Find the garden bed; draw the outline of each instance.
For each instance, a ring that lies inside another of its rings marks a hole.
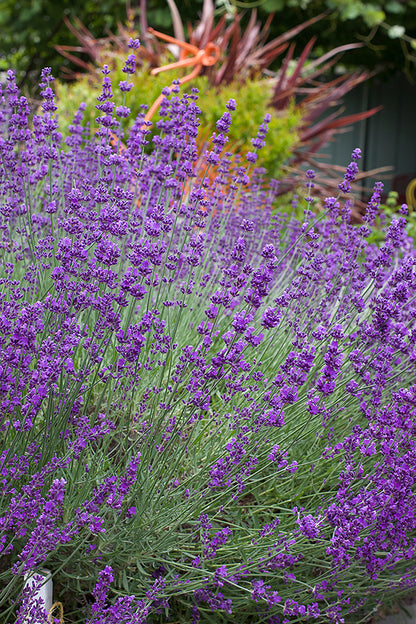
[[[60,135],[50,69],[41,74],[42,109],[30,121],[27,101],[20,96],[13,72],[9,72],[3,99],[1,153],[1,333],[0,388],[2,491],[0,536],[2,547],[0,607],[6,622],[46,622],[49,614],[33,599],[36,589],[22,591],[24,576],[46,567],[53,575],[54,599],[62,603],[65,620],[74,624],[98,624],[160,622],[356,622],[390,596],[414,591],[415,573],[416,378],[416,251],[406,228],[406,207],[402,205],[377,245],[369,240],[380,207],[382,185],[376,185],[361,225],[351,225],[352,189],[361,154],[356,148],[339,187],[339,196],[323,199],[320,212],[314,212],[314,171],[306,172],[303,220],[276,212],[277,183],[255,166],[257,153],[267,141],[269,116],[265,116],[245,161],[226,152],[227,134],[239,104],[229,99],[208,148],[201,156],[196,149],[199,109],[197,91],[182,96],[176,84],[167,92],[152,149],[147,146],[148,128],[141,113],[128,136],[121,136],[119,122],[129,110],[113,106],[110,69],[104,66],[102,90],[97,99],[99,131],[92,138],[82,125],[82,104],[64,141]],[[133,71],[136,41],[125,72]],[[120,85],[128,105],[129,84]]]

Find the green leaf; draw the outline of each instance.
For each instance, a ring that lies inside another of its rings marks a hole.
[[[361,8],[359,4],[357,3],[353,3],[355,4],[350,4],[346,5],[343,7],[341,7],[340,16],[342,20],[346,20],[355,19],[361,14]]]
[[[405,12],[405,8],[401,3],[396,0],[391,0],[385,4],[385,11],[392,13],[398,14],[403,13]]]
[[[124,570],[123,568],[121,582],[123,587],[127,593],[130,593],[130,590],[127,576],[125,568]]]
[[[385,20],[386,16],[383,10],[378,7],[374,5],[363,5],[363,13],[362,17],[368,26],[371,27],[381,24]]]
[[[269,13],[277,11],[282,11],[285,7],[285,0],[265,0],[263,4],[262,5],[262,9]]]

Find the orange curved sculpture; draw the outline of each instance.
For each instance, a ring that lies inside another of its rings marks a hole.
[[[205,48],[199,49],[198,47],[157,31],[152,28],[148,28],[150,33],[167,42],[177,45],[181,48],[181,57],[179,61],[163,66],[152,69],[150,74],[155,75],[161,72],[183,67],[194,66],[190,74],[179,79],[179,84],[183,84],[195,78],[204,66],[212,66],[217,62],[220,56],[220,51],[218,46],[210,41]],[[162,95],[158,97],[150,108],[144,120],[149,122],[165,96]],[[185,57],[190,54],[190,58]]]
[[[149,33],[169,43],[175,44],[180,47],[181,51],[179,60],[173,63],[152,69],[150,74],[155,75],[161,72],[184,67],[190,67],[194,66],[191,72],[187,75],[179,79],[179,84],[183,84],[194,79],[200,72],[203,67],[212,66],[219,60],[220,54],[220,49],[216,44],[209,42],[205,48],[201,49],[196,46],[180,40],[155,30],[152,28],[148,28]],[[146,115],[141,129],[145,128],[151,119],[165,97],[162,93],[154,102],[148,111]],[[126,149],[115,133],[110,132],[110,144],[114,147],[119,146],[119,155]]]

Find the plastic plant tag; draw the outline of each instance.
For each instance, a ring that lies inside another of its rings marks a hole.
[[[53,584],[51,572],[46,569],[39,569],[41,570],[26,573],[24,579],[24,587],[33,587],[36,583],[35,577],[43,576],[44,581],[33,596],[33,600],[39,600],[43,601],[45,610],[49,612],[51,610],[53,602]]]

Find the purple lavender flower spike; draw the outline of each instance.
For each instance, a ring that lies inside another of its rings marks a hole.
[[[357,162],[361,157],[361,150],[358,148],[356,148],[351,155],[352,160],[348,166],[346,172],[344,176],[344,181],[337,186],[344,193],[350,193],[351,189],[351,182],[354,181],[359,170],[358,167]]]

